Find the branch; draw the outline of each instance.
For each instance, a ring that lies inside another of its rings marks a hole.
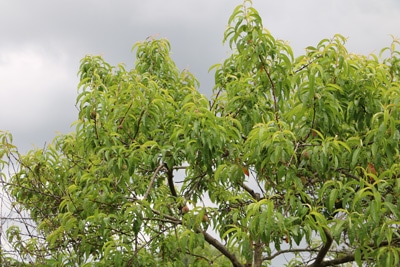
[[[255,191],[245,184],[243,182],[240,186],[252,196],[255,200],[259,201],[260,199],[260,194],[255,192]]]
[[[294,253],[311,252],[317,252],[318,250],[310,248],[301,248],[297,249],[291,249],[281,250],[277,252],[270,256],[263,257],[262,261],[268,261],[273,259],[282,254],[289,253]]]
[[[356,259],[355,258],[354,254],[348,254],[344,256],[343,257],[325,261],[322,261],[318,266],[318,267],[337,266],[337,265],[345,263],[354,261]],[[373,242],[368,245],[369,246],[375,249],[382,247],[387,246],[391,244],[398,243],[400,242],[400,238],[394,238],[390,244],[387,240],[381,242],[380,244],[376,246]]]
[[[243,267],[243,266],[238,260],[234,254],[230,253],[230,252],[224,245],[211,235],[204,231],[198,228],[196,231],[198,233],[202,233],[204,237],[204,238],[208,243],[214,247],[230,260],[234,267]],[[158,215],[162,216],[167,219],[171,221],[168,222],[178,225],[178,224],[182,224],[182,221],[172,216],[170,216],[166,214],[162,214],[159,211],[152,209],[153,212]]]
[[[174,224],[177,225],[182,224],[182,221],[172,216],[166,214],[154,209],[151,209],[152,212],[169,220],[169,222]]]
[[[147,199],[147,198],[154,183],[155,179],[157,176],[157,175],[161,169],[165,166],[164,164],[160,164],[155,171],[151,179],[150,183],[146,192],[143,198],[143,200]]]
[[[260,241],[258,241],[254,243],[254,254],[253,259],[254,265],[255,267],[259,267],[262,266],[263,259],[262,258],[263,246],[264,244]]]
[[[167,170],[167,179],[169,188],[171,193],[174,198],[178,197],[177,196],[177,195],[174,184],[173,179],[173,172],[174,168],[169,169],[166,164],[164,165]]]
[[[132,107],[133,103],[133,101],[132,101],[124,115],[120,121],[118,126],[121,126],[124,121],[125,120],[128,113]]]
[[[262,68],[266,74],[268,79],[271,84],[273,96],[274,106],[275,119],[281,130],[281,125],[279,124],[278,105],[277,100],[276,89],[275,84],[270,74],[267,70],[267,68],[266,70],[267,64],[263,58],[259,54],[259,59],[262,65]]]
[[[304,137],[303,142],[305,142],[309,137],[314,130],[315,125],[316,111],[316,102],[314,98],[313,107],[313,115],[311,127],[307,135]]]
[[[222,87],[220,87],[217,93],[213,102],[210,106],[210,110],[211,112],[214,107],[220,94],[222,91],[223,90]]]
[[[324,232],[326,236],[327,241],[326,242],[322,247],[317,255],[314,262],[309,266],[312,267],[320,267],[325,266],[327,265],[323,265],[323,262],[324,258],[328,252],[333,242],[333,239],[329,231],[325,228],[323,228]]]
[[[194,257],[203,259],[208,262],[209,265],[212,266],[213,261],[204,256],[200,255],[201,254],[196,254],[189,251],[189,250],[188,248],[186,252],[185,252],[186,254]],[[211,254],[210,257],[212,256]]]
[[[297,151],[300,145],[300,142],[297,142],[296,146],[291,157],[289,161],[286,165],[288,167],[290,166],[296,153],[297,153]]]
[[[345,175],[358,181],[360,181],[360,178],[355,175],[352,174],[348,172],[342,168],[340,168],[336,169],[337,170],[333,169],[331,170],[338,171],[340,173],[345,174]]]
[[[312,60],[307,63],[302,65],[299,69],[295,70],[294,73],[297,73],[306,68],[313,63],[313,62],[322,57],[323,56],[319,55],[315,57],[316,58]]]
[[[332,266],[336,266],[340,264],[345,264],[343,263],[351,262],[355,260],[355,256],[353,254],[351,255],[347,255],[343,257],[331,260],[321,262],[318,266],[323,267]]]
[[[144,109],[143,109],[140,114],[137,124],[137,128],[133,137],[133,140],[135,140],[139,131],[140,126],[141,122],[141,121],[146,110]]]
[[[179,170],[183,169],[184,170],[190,167],[191,166],[173,166],[174,171],[175,170]]]
[[[198,232],[201,232],[208,243],[213,246],[224,255],[229,259],[234,267],[243,267],[243,266],[238,260],[234,254],[230,253],[224,245],[205,231],[198,230]]]
[[[230,252],[224,245],[211,235],[207,233],[207,232],[197,228],[196,232],[198,233],[202,233],[204,237],[204,238],[207,242],[208,243],[214,247],[230,260],[233,266],[236,267],[243,267],[243,266],[238,260],[234,254],[230,253]],[[162,214],[159,211],[152,209],[153,212],[158,215],[162,216],[167,219],[170,221],[168,222],[178,225],[178,224],[182,224],[182,221],[172,216],[170,216],[166,214]]]

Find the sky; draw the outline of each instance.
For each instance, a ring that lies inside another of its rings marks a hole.
[[[134,66],[135,56],[131,49],[135,42],[141,41],[150,36],[168,39],[172,46],[172,57],[180,69],[187,68],[199,79],[201,92],[210,97],[213,85],[213,74],[208,72],[209,67],[216,63],[221,63],[229,54],[229,48],[222,44],[223,34],[229,17],[236,6],[243,2],[239,0],[89,0],[43,0],[29,1],[15,0],[11,1],[0,0],[0,129],[13,133],[15,143],[21,152],[50,143],[57,133],[67,133],[73,130],[70,126],[77,118],[76,104],[79,62],[86,55],[101,55],[111,64],[125,63],[128,69]],[[287,40],[297,55],[303,54],[305,46],[316,45],[322,38],[331,38],[334,34],[339,33],[349,38],[347,45],[349,51],[362,54],[377,53],[382,48],[391,44],[390,34],[400,38],[400,2],[396,0],[279,0],[253,0],[253,5],[261,15],[264,25],[276,38]]]

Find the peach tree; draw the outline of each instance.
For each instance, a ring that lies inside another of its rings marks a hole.
[[[79,73],[80,81],[77,102],[79,113],[74,132],[56,137],[54,141],[43,149],[34,149],[22,156],[12,144],[10,134],[3,132],[1,150],[3,173],[3,185],[14,201],[12,208],[28,214],[34,230],[15,225],[8,227],[7,236],[20,261],[2,251],[1,260],[22,265],[29,260],[41,266],[266,266],[287,259],[287,266],[336,266],[352,262],[360,266],[393,266],[399,264],[400,242],[400,145],[400,58],[396,39],[378,55],[363,56],[346,52],[344,37],[337,35],[306,48],[304,55],[295,57],[290,46],[284,41],[275,39],[263,26],[260,16],[248,0],[234,10],[223,38],[233,51],[224,62],[211,68],[215,73],[214,95],[209,99],[198,91],[199,83],[188,70],[180,71],[169,56],[170,46],[166,39],[151,39],[135,44],[136,61],[133,69],[128,70],[122,65],[112,66],[96,55],[82,58]],[[16,168],[10,177],[5,175],[5,165]]]

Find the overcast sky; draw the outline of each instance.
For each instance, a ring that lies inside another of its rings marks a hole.
[[[134,65],[134,54],[130,51],[134,43],[152,35],[169,39],[172,46],[172,56],[179,68],[188,68],[200,79],[202,93],[210,96],[214,77],[206,72],[210,66],[223,60],[228,54],[229,50],[222,46],[223,33],[227,25],[227,21],[234,8],[243,1],[237,0],[107,0],[38,0],[34,1],[8,0],[0,0],[0,130],[8,130],[13,134],[15,142],[23,153],[34,146],[41,147],[52,140],[57,132],[67,133],[72,130],[69,125],[78,118],[75,103],[77,92],[77,73],[80,60],[87,54],[102,55],[110,64],[126,63],[128,68]],[[324,38],[330,38],[337,32],[349,38],[348,51],[365,54],[378,53],[382,47],[390,45],[391,39],[390,34],[400,38],[400,0],[253,0],[254,6],[263,18],[264,25],[276,38],[288,40],[297,55],[301,54],[307,45],[314,45]]]

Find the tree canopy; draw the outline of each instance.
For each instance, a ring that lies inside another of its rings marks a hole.
[[[346,38],[338,34],[306,48],[304,55],[295,57],[288,43],[274,38],[263,26],[259,15],[248,0],[234,10],[223,39],[233,51],[223,63],[212,66],[215,76],[214,95],[209,99],[200,93],[198,80],[187,70],[180,71],[170,57],[170,43],[164,39],[149,39],[135,45],[136,61],[133,69],[127,70],[124,65],[112,66],[98,56],[87,56],[82,59],[79,71],[80,80],[77,101],[79,113],[74,132],[57,136],[53,142],[42,149],[34,149],[23,155],[19,154],[9,133],[1,132],[2,184],[14,201],[12,209],[28,213],[32,227],[11,224],[7,231],[7,237],[16,255],[1,251],[1,262],[22,266],[30,261],[37,266],[269,266],[284,254],[287,266],[334,266],[352,262],[360,266],[393,266],[399,264],[400,244],[400,145],[400,53],[396,47],[400,42],[394,38],[391,46],[383,49],[380,54],[360,55],[349,53],[345,46]],[[6,166],[15,168],[11,176],[6,175]]]

